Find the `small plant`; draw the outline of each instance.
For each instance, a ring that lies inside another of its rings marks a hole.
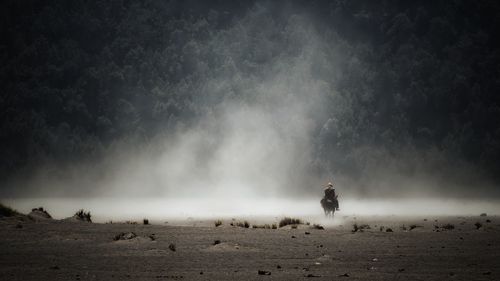
[[[238,221],[240,222],[236,222],[236,226],[240,227],[249,228],[250,226],[251,225],[247,222],[249,221],[243,221],[245,222]]]
[[[91,217],[90,211],[88,212],[86,212],[82,209],[81,209],[75,213],[75,217],[76,217],[81,220],[89,222],[92,222]]]
[[[292,218],[288,217],[285,217],[279,222],[279,226],[280,228],[288,225],[292,225],[303,224],[303,222],[299,219]]]
[[[15,215],[19,215],[19,213],[15,210],[11,208],[0,203],[0,217],[10,217]]]
[[[222,225],[222,221],[220,220],[216,220],[214,223],[215,227],[217,227],[221,225]]]
[[[275,223],[273,223],[271,227],[273,229],[277,229],[277,224]]]
[[[149,225],[149,220],[146,218],[143,219],[143,224],[145,225]]]

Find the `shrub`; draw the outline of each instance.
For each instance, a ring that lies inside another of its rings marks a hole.
[[[216,220],[214,223],[215,227],[217,227],[221,225],[222,225],[222,221],[220,220]]]
[[[15,210],[11,208],[0,203],[0,217],[10,217],[15,215],[19,215],[19,213]]]
[[[93,222],[91,220],[91,216],[90,211],[88,212],[86,212],[82,209],[81,209],[75,213],[75,216],[81,220],[89,222]]]
[[[146,225],[150,224],[149,223],[149,220],[146,218],[143,219],[143,224]]]
[[[279,222],[279,226],[280,228],[288,225],[292,225],[303,224],[303,222],[299,219],[292,218],[288,217],[285,217]]]
[[[250,226],[250,224],[246,221],[243,222],[239,221],[240,222],[236,222],[236,226],[240,227],[249,228]]]

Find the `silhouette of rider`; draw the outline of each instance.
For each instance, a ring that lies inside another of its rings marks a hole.
[[[339,205],[337,197],[334,186],[333,185],[330,181],[327,185],[328,186],[324,189],[325,199],[329,200],[335,203],[335,206],[336,210],[339,210]]]

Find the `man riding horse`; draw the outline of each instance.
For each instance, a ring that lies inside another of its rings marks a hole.
[[[338,212],[339,208],[339,205],[337,197],[334,186],[333,185],[331,182],[329,182],[324,190],[324,198],[333,202],[334,202],[335,206],[335,208]]]
[[[338,211],[339,209],[338,196],[335,192],[335,190],[332,183],[330,182],[329,182],[324,190],[325,195],[324,198],[322,198],[320,202],[323,209],[325,213],[325,216],[333,218],[335,211]]]

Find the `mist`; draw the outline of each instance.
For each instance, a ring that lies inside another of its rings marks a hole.
[[[498,101],[487,98],[493,86],[488,82],[475,82],[474,74],[464,71],[449,79],[442,73],[461,60],[440,55],[441,45],[429,47],[427,42],[438,44],[431,28],[428,36],[413,5],[404,16],[414,25],[405,26],[402,18],[403,8],[390,12],[394,19],[385,21],[379,14],[382,7],[358,7],[317,2],[309,6],[294,2],[277,4],[257,1],[247,5],[203,7],[195,11],[180,5],[166,6],[143,3],[144,12],[130,6],[114,21],[102,25],[116,32],[115,38],[101,46],[87,46],[59,29],[55,38],[48,36],[34,42],[42,54],[46,44],[60,50],[59,60],[49,56],[48,65],[59,65],[62,55],[75,62],[63,79],[47,67],[48,85],[37,83],[26,95],[33,107],[21,110],[13,99],[6,97],[6,123],[27,116],[29,126],[20,121],[16,127],[29,133],[19,136],[11,129],[12,137],[3,149],[3,184],[0,193],[3,198],[29,198],[34,203],[39,198],[80,198],[82,202],[102,198],[122,200],[142,198],[151,202],[176,202],[173,209],[162,209],[161,214],[194,215],[189,210],[177,212],[183,206],[203,206],[197,213],[210,215],[233,214],[244,215],[283,214],[292,211],[294,205],[305,214],[313,213],[313,201],[318,210],[325,183],[333,181],[343,201],[371,200],[386,208],[371,208],[382,214],[402,212],[406,205],[390,202],[406,202],[442,198],[453,200],[498,198],[498,142],[494,141],[499,129],[486,121],[499,112],[485,109]],[[454,202],[453,207],[433,208],[435,212],[444,214],[477,212],[482,204],[463,210]],[[16,76],[7,92],[12,95],[32,86]],[[443,44],[461,54],[465,33]],[[13,58],[10,64],[42,65],[36,59],[23,62],[23,56],[8,48]],[[348,213],[368,213],[362,204],[346,203]],[[372,30],[364,21],[380,25],[381,38],[370,38]],[[456,91],[461,86],[483,92],[462,95]],[[41,96],[59,96],[43,101],[35,97],[37,93]],[[478,117],[481,106],[490,115]],[[32,142],[15,142],[23,137],[32,138]],[[221,207],[217,204],[238,205],[242,208]],[[131,17],[141,12],[147,20]],[[489,51],[497,44],[493,42],[484,47]],[[404,32],[415,33],[413,38],[404,37]],[[38,12],[41,22],[50,20]],[[440,69],[428,70],[433,65],[441,65]],[[483,30],[483,22],[473,26]],[[65,109],[58,114],[58,105]],[[32,74],[34,80],[44,80]]]

